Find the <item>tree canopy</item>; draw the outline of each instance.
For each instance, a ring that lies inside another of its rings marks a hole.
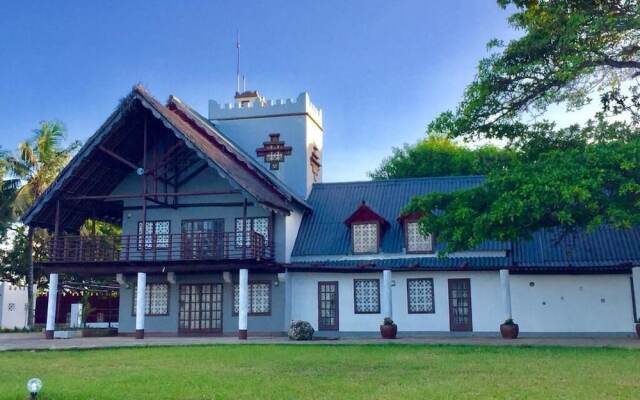
[[[604,223],[625,229],[640,223],[640,19],[640,7],[637,1],[555,0],[498,0],[499,5],[515,9],[509,20],[512,26],[522,31],[524,35],[506,44],[496,39],[490,43],[491,56],[480,61],[476,77],[467,88],[456,110],[444,112],[428,125],[428,133],[463,139],[503,139],[515,155],[512,161],[489,171],[483,187],[448,194],[433,194],[413,199],[405,211],[422,211],[421,230],[439,235],[439,239],[448,243],[448,250],[468,249],[487,239],[507,240],[527,236],[540,228],[558,226],[565,231],[594,228]],[[594,96],[600,99],[600,109],[585,126],[572,125],[561,129],[554,123],[540,118],[553,105],[565,106],[569,110],[575,110],[592,101]]]
[[[32,139],[19,143],[18,152],[15,156],[7,156],[6,161],[13,178],[25,182],[18,191],[14,204],[14,210],[17,215],[24,213],[37,197],[42,194],[68,162],[73,154],[81,144],[77,140],[64,148],[62,144],[66,137],[66,129],[63,124],[57,121],[43,121],[38,129],[34,130],[34,135]]]
[[[516,7],[516,11],[509,19],[510,24],[525,35],[506,44],[499,40],[492,40],[488,46],[492,54],[479,62],[477,76],[467,88],[456,112],[444,112],[430,124],[428,130],[466,138],[504,138],[517,142],[524,141],[537,126],[522,122],[522,114],[537,115],[547,110],[550,105],[565,104],[570,110],[579,108],[592,101],[594,94],[600,94],[603,114],[629,114],[636,125],[640,122],[640,89],[638,79],[640,75],[640,5],[637,0],[498,0],[499,5]]]
[[[431,135],[414,145],[405,145],[401,148],[393,148],[393,155],[384,160],[378,168],[369,174],[371,178],[378,179],[425,177],[455,175],[482,175],[503,167],[514,159],[514,151],[506,150],[490,145],[483,146],[476,149],[472,149],[459,145],[446,136]]]

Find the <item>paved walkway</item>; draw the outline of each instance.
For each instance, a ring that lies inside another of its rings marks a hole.
[[[506,340],[495,337],[402,337],[392,341],[375,338],[363,338],[359,337],[328,340],[316,340],[309,342],[299,342],[291,341],[284,337],[260,337],[250,338],[246,341],[241,341],[234,337],[148,337],[142,340],[126,337],[79,338],[46,340],[42,333],[9,333],[0,335],[0,351],[13,350],[43,350],[66,349],[89,349],[119,347],[201,345],[236,344],[295,344],[299,345],[314,344],[339,345],[348,344],[370,345],[392,343],[396,344],[453,345],[527,346],[601,347],[640,348],[640,340],[634,337],[590,338],[523,338],[515,340]]]

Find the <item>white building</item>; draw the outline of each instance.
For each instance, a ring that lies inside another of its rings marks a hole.
[[[514,319],[523,335],[631,335],[640,309],[640,228],[620,231],[604,226],[593,232],[560,237],[555,230],[540,230],[530,239],[511,242],[486,241],[473,249],[438,258],[437,251],[445,245],[432,235],[423,236],[417,229],[418,215],[402,215],[402,209],[413,196],[473,188],[483,184],[481,175],[362,182],[322,183],[323,116],[304,92],[294,100],[267,100],[256,92],[237,93],[234,103],[223,106],[211,100],[207,119],[173,96],[163,105],[139,86],[132,91],[25,216],[24,223],[56,231],[37,266],[50,273],[53,295],[49,295],[48,336],[52,338],[58,273],[115,276],[120,285],[120,311],[119,330],[121,334],[237,334],[283,334],[292,320],[307,320],[323,335],[375,335],[385,317],[393,318],[401,335],[444,334],[497,335],[504,320]],[[122,225],[123,235],[112,238],[73,235],[88,217]]]
[[[28,295],[27,286],[15,285],[9,282],[0,282],[0,329],[24,329],[27,325]]]

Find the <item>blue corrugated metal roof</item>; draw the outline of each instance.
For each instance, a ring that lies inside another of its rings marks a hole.
[[[402,208],[415,196],[438,192],[450,192],[480,186],[485,178],[481,176],[458,176],[452,177],[420,178],[354,182],[314,184],[307,202],[314,210],[303,218],[292,255],[297,256],[322,255],[342,255],[349,254],[351,250],[351,231],[344,225],[344,221],[354,212],[363,201],[391,224],[383,233],[380,249],[382,253],[402,253],[404,245],[404,237],[402,227],[397,220]],[[489,241],[480,245],[477,250],[505,250],[509,248],[509,243]],[[436,247],[442,247],[441,243]]]
[[[513,265],[524,267],[530,266],[535,267],[577,267],[610,266],[640,262],[640,226],[627,230],[620,230],[604,225],[591,232],[580,232],[562,235],[559,229],[543,229],[537,232],[529,239],[518,240],[514,243],[513,256]]]
[[[479,269],[496,269],[508,267],[514,270],[533,271],[537,270],[574,271],[595,269],[614,270],[626,266],[640,264],[640,227],[628,230],[617,230],[608,226],[602,226],[592,232],[579,232],[561,237],[559,229],[543,229],[537,232],[529,239],[521,239],[511,243],[487,241],[476,250],[512,250],[507,257],[447,257],[383,258],[371,260],[351,259],[319,262],[311,261],[294,262],[299,268],[320,267],[328,269],[365,268],[390,268],[394,269],[411,268],[458,269],[470,268]],[[397,220],[401,210],[414,196],[437,192],[448,192],[480,186],[485,178],[481,176],[450,177],[426,178],[319,184],[315,184],[307,201],[314,210],[303,219],[292,255],[296,257],[307,256],[334,256],[350,254],[351,244],[350,230],[344,225],[344,220],[364,201],[391,224],[384,232],[381,243],[381,253],[392,254],[402,253],[404,245],[403,229]],[[435,247],[442,248],[444,244],[440,243]]]

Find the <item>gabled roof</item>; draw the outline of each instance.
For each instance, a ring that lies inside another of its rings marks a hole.
[[[315,183],[307,200],[314,211],[304,216],[293,251],[292,256],[343,255],[349,254],[351,249],[351,232],[343,223],[364,200],[368,206],[390,224],[381,238],[380,252],[385,253],[401,253],[405,245],[403,228],[398,218],[403,207],[415,196],[438,192],[450,192],[480,186],[485,178],[481,176],[460,176],[454,177],[419,178],[337,183]],[[481,244],[476,250],[506,250],[510,248],[510,243],[488,241]],[[440,248],[441,244],[436,243],[436,247]]]
[[[55,206],[55,199],[61,194],[78,196],[98,191],[102,194],[109,193],[124,176],[116,170],[109,172],[109,168],[100,168],[96,158],[100,144],[109,138],[111,134],[132,121],[132,114],[141,110],[151,114],[154,118],[152,122],[169,130],[234,186],[246,195],[264,206],[287,213],[296,208],[308,208],[307,204],[296,196],[271,174],[267,172],[253,159],[230,144],[224,136],[210,124],[204,122],[202,117],[172,95],[165,106],[150,95],[142,85],[137,85],[94,135],[90,138],[42,196],[33,204],[23,217],[24,223],[42,226],[51,227]],[[77,210],[62,224],[66,226],[79,224],[88,216]],[[92,183],[82,184],[74,184],[73,180],[81,179],[89,170],[94,174]],[[92,206],[76,207],[81,210]]]
[[[361,222],[368,222],[377,221],[380,225],[384,227],[388,226],[388,221],[381,216],[369,207],[364,200],[363,200],[359,206],[344,222],[345,225],[349,226],[354,223]]]
[[[640,227],[626,230],[618,230],[606,225],[589,232],[583,231],[562,235],[558,229],[543,229],[533,234],[531,238],[508,242],[486,241],[474,250],[505,250],[505,257],[477,257],[460,254],[443,258],[430,256],[423,257],[402,255],[404,236],[400,211],[413,196],[437,192],[445,193],[480,186],[485,179],[481,176],[447,177],[387,180],[380,181],[315,184],[308,200],[314,211],[304,216],[294,248],[291,269],[308,270],[325,270],[372,271],[388,268],[396,270],[424,269],[429,270],[492,270],[507,268],[515,272],[532,273],[570,273],[627,272],[631,266],[640,265]],[[381,254],[363,258],[349,256],[351,232],[344,225],[344,221],[363,198],[381,216],[390,222],[389,228],[382,237]],[[445,244],[436,242],[436,249],[442,249]]]

